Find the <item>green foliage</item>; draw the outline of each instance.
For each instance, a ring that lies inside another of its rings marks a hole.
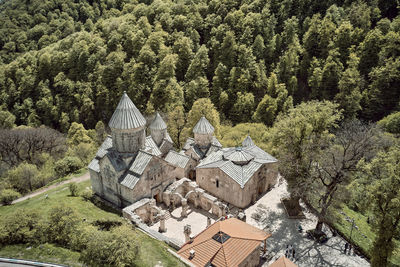
[[[15,119],[16,119],[14,115],[8,111],[0,111],[0,128],[7,129],[13,128],[15,125]]]
[[[390,151],[381,153],[369,163],[365,164],[363,167],[365,178],[368,182],[366,186],[366,197],[368,202],[368,206],[375,218],[373,222],[376,235],[371,252],[372,256],[371,261],[371,266],[387,266],[390,258],[394,249],[394,239],[399,235],[400,215],[400,169],[399,165],[400,157],[400,151],[399,147],[395,146]]]
[[[0,243],[4,245],[4,244],[39,243],[43,238],[43,226],[39,216],[37,212],[32,210],[21,210],[17,213],[4,216],[1,216],[0,221]]]
[[[279,157],[280,161],[280,170],[282,174],[288,182],[289,188],[295,196],[297,193],[304,194],[306,188],[299,187],[300,181],[307,181],[309,178],[309,164],[320,151],[317,149],[318,145],[325,141],[331,137],[330,130],[337,127],[341,114],[338,110],[338,105],[327,101],[322,102],[316,101],[312,101],[303,103],[289,110],[287,114],[280,115],[269,132],[265,137],[275,149],[271,151]],[[307,182],[302,185],[307,185]]]
[[[70,195],[76,197],[74,196],[78,196],[78,188],[76,184],[77,183],[70,183],[69,186]]]
[[[28,2],[20,0],[2,2],[0,32],[0,92],[1,106],[0,121],[12,126],[13,117],[7,111],[15,116],[15,123],[36,126],[43,124],[66,132],[74,122],[83,124],[86,129],[95,128],[96,122],[109,120],[122,91],[127,91],[141,111],[160,110],[167,113],[177,104],[182,104],[187,112],[197,99],[210,97],[222,119],[238,123],[246,120],[264,99],[255,120],[270,124],[280,111],[280,102],[275,112],[273,101],[267,97],[277,98],[266,91],[268,75],[277,74],[277,84],[284,84],[287,92],[284,101],[290,98],[296,104],[310,99],[337,100],[353,115],[360,105],[365,112],[358,114],[361,118],[378,120],[396,110],[399,100],[395,90],[390,91],[396,82],[396,59],[399,55],[399,31],[396,4],[392,1],[358,2],[329,0],[322,3],[309,1],[279,1],[227,4],[221,1],[188,3],[165,2],[161,7],[158,1],[137,2],[100,0],[95,2],[65,0],[62,6],[48,0]],[[353,52],[361,61],[350,68],[348,64]],[[244,96],[246,96],[246,116],[242,118],[237,115],[243,107]],[[357,90],[364,91],[363,101],[359,103]],[[355,100],[343,96],[351,90]],[[254,105],[249,102],[249,94],[254,95]]]
[[[225,125],[221,125],[221,137],[220,141],[223,146],[228,147],[241,146],[242,141],[244,140],[247,135],[250,135],[254,143],[258,146],[266,150],[267,152],[271,150],[267,147],[268,143],[264,142],[264,135],[266,135],[269,129],[262,123],[240,123],[233,127]]]
[[[81,255],[81,260],[89,266],[132,266],[138,252],[138,245],[137,238],[133,233],[126,234],[132,230],[126,225],[125,225],[106,232],[96,231],[91,234],[86,248]]]
[[[11,189],[4,189],[0,191],[0,202],[4,205],[10,205],[12,202],[22,196],[21,195],[21,194]]]
[[[78,226],[81,223],[75,211],[71,208],[67,206],[62,206],[57,206],[51,209],[49,215],[49,222],[47,231],[48,239],[52,242],[58,244],[62,246],[71,246],[73,241],[73,237],[77,236]]]
[[[218,111],[215,108],[210,99],[206,98],[201,98],[194,102],[192,109],[188,112],[187,122],[184,129],[184,136],[187,137],[191,135],[193,128],[200,119],[203,116],[212,124],[215,130],[214,133],[217,137],[219,135],[220,125],[220,119]]]
[[[83,163],[82,162],[79,158],[71,156],[68,156],[64,158],[59,160],[55,163],[55,169],[56,175],[60,178],[72,173],[78,170],[83,167]]]
[[[68,131],[68,144],[73,145],[78,145],[84,143],[86,143],[87,144],[92,142],[92,140],[89,136],[89,134],[87,130],[85,129],[83,125],[75,122],[73,122],[70,127]]]
[[[385,117],[377,123],[379,125],[387,132],[398,135],[400,134],[400,112],[395,112]]]
[[[8,181],[10,182],[13,187],[17,189],[18,192],[25,193],[31,191],[35,188],[37,188],[38,180],[38,176],[39,172],[37,166],[32,164],[26,163],[22,163],[16,167],[15,168],[8,171],[7,176]]]

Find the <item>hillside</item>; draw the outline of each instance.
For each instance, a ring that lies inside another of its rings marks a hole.
[[[277,115],[298,103],[312,99],[337,101],[347,116],[376,121],[398,109],[400,90],[396,90],[400,79],[399,64],[400,19],[397,15],[396,1],[279,1],[269,0],[247,1],[87,1],[9,1],[1,3],[0,56],[0,97],[3,110],[8,110],[17,117],[16,123],[36,126],[44,124],[65,132],[74,121],[83,123],[86,128],[93,128],[98,120],[108,121],[122,91],[127,91],[140,110],[150,112],[156,110],[167,112],[180,105],[188,112],[197,98],[210,97],[223,119],[235,123],[253,121],[272,125]]]
[[[86,201],[81,197],[71,197],[67,184],[28,200],[9,206],[0,206],[0,223],[3,227],[3,220],[15,216],[17,219],[17,214],[28,210],[37,212],[38,216],[43,218],[50,217],[52,209],[61,205],[64,209],[71,208],[75,210],[80,221],[83,221],[84,227],[89,227],[92,225],[100,225],[99,222],[107,222],[118,225],[124,221],[119,214],[109,208],[94,205],[91,201]],[[45,262],[50,262],[62,264],[67,264],[71,266],[82,266],[80,259],[81,254],[79,251],[63,248],[62,246],[52,243],[41,244],[41,242],[32,242],[28,244],[21,244],[4,246],[0,247],[0,255],[4,257],[12,257],[36,260],[41,260]],[[153,266],[161,261],[164,266],[183,266],[181,262],[179,261],[167,251],[167,245],[149,237],[136,229],[131,232],[125,232],[125,234],[133,235],[140,244],[138,255],[134,261],[135,266]],[[78,184],[78,188],[79,192],[83,192],[85,188],[90,186],[90,181],[86,181]],[[23,228],[15,231],[24,232]],[[0,230],[0,238],[2,233]],[[27,235],[27,231],[23,233]]]

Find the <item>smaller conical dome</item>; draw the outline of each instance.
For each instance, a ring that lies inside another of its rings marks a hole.
[[[200,134],[211,134],[214,132],[214,128],[204,116],[202,116],[198,122],[194,127],[193,129],[193,133]]]
[[[254,156],[249,153],[245,151],[243,151],[241,147],[237,147],[225,153],[224,154],[224,158],[231,161],[236,164],[241,165],[247,164],[250,161],[254,159]]]
[[[155,118],[154,119],[149,126],[150,129],[153,130],[162,130],[167,129],[167,125],[166,124],[162,118],[157,111]]]
[[[253,141],[250,136],[251,135],[247,135],[247,136],[242,143],[243,148],[244,147],[248,147],[253,146],[255,145]]]
[[[111,118],[109,122],[109,127],[113,129],[132,129],[141,127],[146,125],[146,120],[125,92],[124,92],[118,105]]]

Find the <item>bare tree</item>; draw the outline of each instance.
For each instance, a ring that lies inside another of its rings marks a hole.
[[[62,133],[50,128],[44,127],[38,128],[26,128],[4,129],[0,129],[0,160],[5,163],[10,167],[13,167],[24,161],[31,163],[35,163],[38,155],[42,153],[47,153],[56,158],[62,155],[66,150],[66,140]]]
[[[328,209],[334,201],[340,186],[348,184],[351,180],[353,173],[357,171],[357,165],[361,159],[370,159],[374,154],[378,138],[378,130],[376,126],[372,124],[364,124],[356,120],[345,123],[340,127],[331,141],[322,146],[318,157],[313,160],[310,170],[310,178],[309,182],[313,184],[315,189],[322,189],[320,190],[315,190],[313,197],[317,194],[319,213],[319,218],[316,229],[321,230],[323,222],[325,221]]]

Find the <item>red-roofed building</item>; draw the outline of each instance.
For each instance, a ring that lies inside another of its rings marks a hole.
[[[227,266],[231,267],[236,266],[258,266],[260,259],[260,252],[262,242],[266,248],[266,241],[271,235],[236,218],[230,218],[228,219],[216,222],[194,237],[192,241],[185,243],[177,253],[180,256],[187,260],[195,266]]]

